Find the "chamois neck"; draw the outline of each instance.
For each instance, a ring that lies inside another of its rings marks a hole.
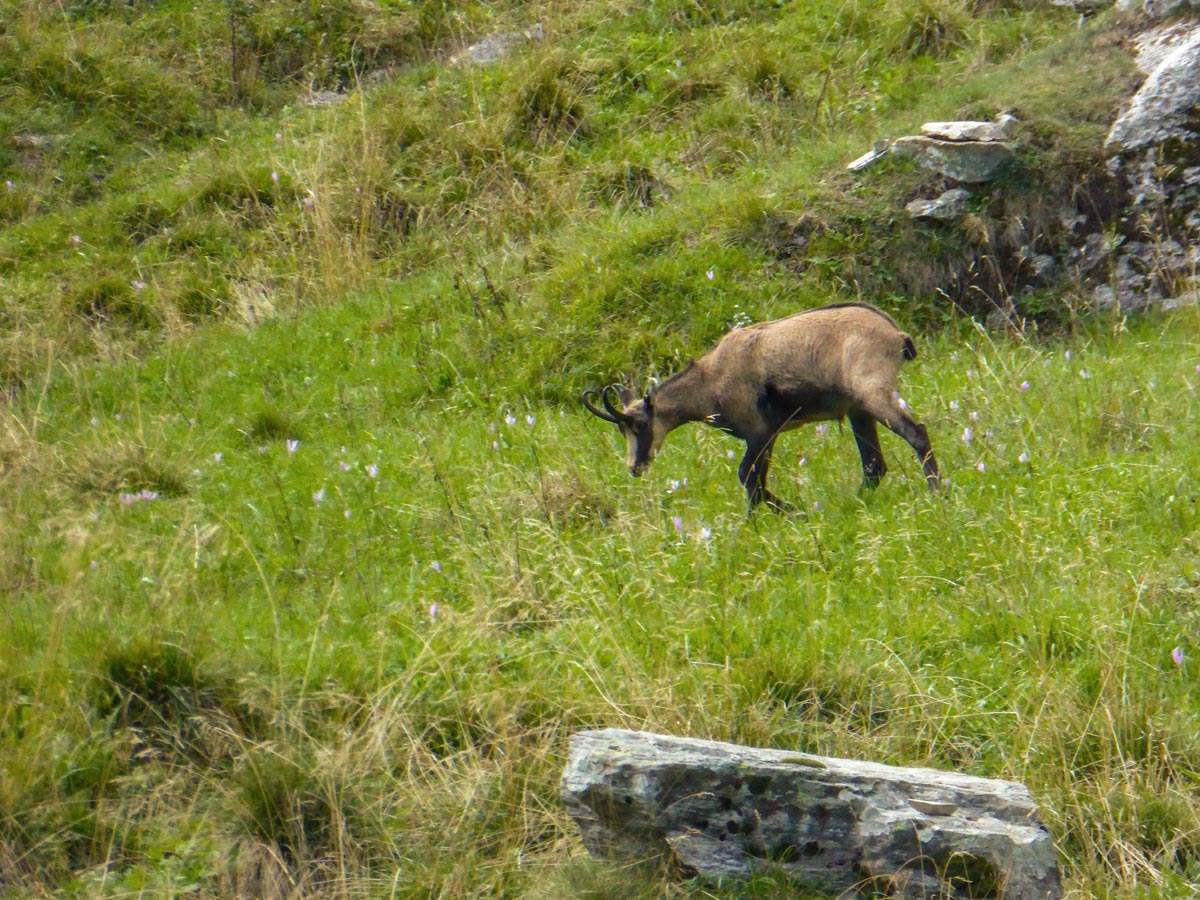
[[[653,392],[653,402],[656,416],[671,429],[688,422],[704,420],[714,413],[704,388],[702,370],[693,362],[687,368],[672,376]]]

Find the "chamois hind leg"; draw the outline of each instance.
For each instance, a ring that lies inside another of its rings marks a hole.
[[[940,473],[925,426],[916,421],[903,410],[890,393],[883,399],[865,406],[866,411],[886,427],[901,437],[912,446],[921,464],[925,478],[930,489],[937,489],[940,484]]]
[[[888,470],[879,443],[876,418],[862,411],[856,411],[848,415],[862,463],[864,487],[875,488]]]
[[[748,440],[745,454],[739,466],[738,477],[748,493],[749,506],[751,511],[761,503],[765,503],[775,511],[786,511],[786,505],[767,490],[767,477],[773,450],[774,438],[766,440]]]

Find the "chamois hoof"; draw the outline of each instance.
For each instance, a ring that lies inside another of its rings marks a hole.
[[[770,494],[751,504],[750,509],[751,514],[758,506],[764,506],[772,512],[778,514],[793,514],[799,512],[803,513],[796,504],[778,497],[772,494]]]

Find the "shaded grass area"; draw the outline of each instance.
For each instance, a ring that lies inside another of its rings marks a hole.
[[[789,885],[684,886],[583,863],[556,798],[566,738],[576,728],[616,725],[1025,780],[1041,802],[1075,889],[1124,898],[1147,888],[1180,897],[1196,863],[1194,631],[1200,568],[1195,490],[1196,314],[1101,324],[1063,343],[1019,342],[976,332],[927,340],[902,377],[903,397],[928,426],[950,483],[931,497],[906,446],[884,436],[891,472],[879,490],[862,494],[849,433],[808,428],[780,442],[775,487],[807,514],[746,518],[729,437],[697,428],[674,434],[647,479],[627,479],[614,430],[572,406],[541,405],[467,380],[430,399],[408,333],[379,326],[407,299],[402,291],[244,333],[226,331],[87,377],[62,370],[4,420],[1,579],[6,594],[0,786],[1,872],[17,896],[58,889],[79,896],[254,893],[258,896],[395,892],[401,896],[788,895]]]

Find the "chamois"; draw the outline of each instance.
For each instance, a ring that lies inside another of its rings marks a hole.
[[[629,473],[638,478],[648,468],[668,433],[686,422],[701,422],[727,432],[747,443],[737,476],[747,492],[751,511],[762,502],[779,512],[790,507],[767,490],[767,476],[775,440],[780,433],[810,422],[848,418],[860,453],[865,486],[875,487],[887,470],[879,443],[877,422],[903,437],[915,450],[930,489],[938,488],[939,472],[926,429],[906,412],[895,391],[901,361],[916,358],[915,344],[885,313],[866,304],[846,303],[808,310],[781,319],[734,329],[689,365],[637,399],[627,387],[616,384],[583,393],[583,405],[593,414],[618,426],[627,440]],[[598,395],[603,408],[592,401]]]

